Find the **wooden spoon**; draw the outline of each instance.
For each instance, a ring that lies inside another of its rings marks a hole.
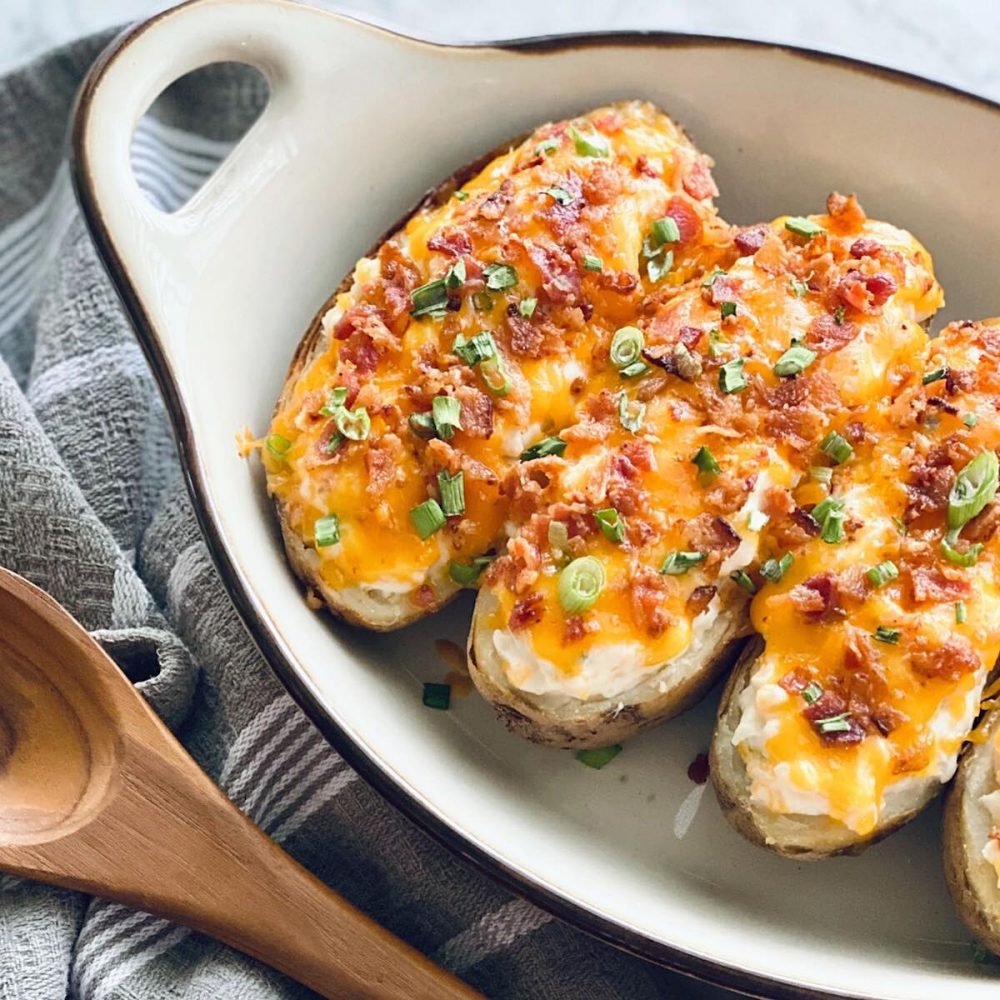
[[[74,619],[49,596],[19,577],[0,568],[0,870],[113,899],[199,930],[267,963],[327,997],[378,998],[471,998],[479,995],[386,931],[297,864],[238,811],[192,760],[106,654]]]

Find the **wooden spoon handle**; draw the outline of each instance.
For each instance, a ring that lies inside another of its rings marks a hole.
[[[59,690],[72,730],[88,749],[73,759],[85,761],[87,791],[71,810],[55,815],[52,827],[36,826],[31,834],[0,808],[0,869],[123,902],[206,933],[273,966],[325,996],[395,1000],[471,998],[479,995],[377,924],[297,864],[232,805],[189,756],[95,642],[52,600],[19,581],[17,599],[30,599],[39,626],[32,633],[18,628],[16,646],[0,646],[0,664],[48,663],[50,683]],[[51,780],[51,765],[39,764],[39,774],[22,774],[27,788],[44,789]],[[27,605],[22,604],[15,620],[27,621]],[[77,682],[85,676],[90,687],[85,697]]]

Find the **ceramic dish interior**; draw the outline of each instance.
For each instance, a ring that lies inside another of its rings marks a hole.
[[[259,468],[238,458],[233,435],[245,424],[264,429],[295,346],[319,307],[357,258],[433,184],[505,139],[546,120],[623,97],[649,97],[673,115],[716,160],[722,214],[739,223],[820,210],[830,189],[856,190],[869,211],[913,230],[933,250],[950,301],[946,317],[994,315],[1000,308],[991,247],[1000,224],[994,169],[1000,158],[1000,109],[942,88],[832,58],[731,41],[651,36],[557,39],[498,48],[449,48],[419,43],[282,0],[198,0],[132,31],[95,67],[82,96],[75,132],[75,175],[86,214],[170,403],[196,505],[216,558],[247,623],[273,666],[339,750],[393,802],[455,849],[558,915],[635,952],[714,981],[771,996],[830,994],[866,997],[996,996],[996,970],[977,964],[947,900],[939,859],[939,815],[936,809],[864,856],[805,866],[772,857],[742,841],[721,818],[711,792],[687,778],[688,764],[708,746],[714,700],[634,742],[600,773],[583,767],[569,754],[536,748],[508,734],[476,697],[460,698],[448,714],[421,707],[421,682],[444,677],[434,639],[463,642],[471,607],[467,600],[404,632],[379,637],[343,627],[308,609],[285,562]],[[168,83],[191,68],[227,58],[254,64],[269,78],[272,95],[267,111],[203,190],[177,214],[163,215],[143,200],[127,165],[134,123]]]

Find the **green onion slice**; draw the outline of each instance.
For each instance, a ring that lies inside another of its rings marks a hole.
[[[810,239],[813,237],[825,232],[824,228],[806,217],[790,217],[785,220],[784,226],[787,230],[797,235]]]
[[[735,393],[747,388],[749,384],[744,375],[744,368],[745,360],[740,357],[722,365],[719,370],[719,386],[722,392],[729,394]]]
[[[267,439],[266,446],[270,454],[275,458],[281,461],[286,461],[287,453],[290,450],[292,443],[287,437],[279,434],[272,434]]]
[[[411,316],[416,317],[427,315],[443,314],[448,300],[445,279],[441,278],[431,281],[415,289],[410,293],[411,303]]]
[[[550,436],[539,441],[525,449],[520,456],[520,461],[528,461],[552,455],[562,455],[567,446],[567,442],[556,436]]]
[[[448,517],[460,515],[465,512],[464,481],[464,476],[461,470],[452,475],[443,470],[438,473],[438,482],[441,499],[440,505],[444,515]]]
[[[340,526],[338,514],[332,513],[317,519],[314,527],[315,543],[317,547],[327,547],[340,542]]]
[[[720,315],[723,320],[727,318],[735,316],[737,313],[737,303],[734,301],[723,301],[720,305]]]
[[[535,151],[537,155],[546,155],[550,154],[560,147],[560,139],[556,137],[551,137],[537,143],[535,147]]]
[[[833,472],[832,468],[824,466],[814,466],[809,468],[810,478],[813,480],[828,485],[832,482]]]
[[[955,619],[957,624],[964,624],[967,620],[967,609],[964,601],[957,601],[954,606],[955,614]]]
[[[704,561],[706,557],[704,553],[693,551],[674,551],[667,555],[660,569],[660,574],[676,576],[685,574],[693,567]]]
[[[437,436],[435,424],[431,413],[424,412],[422,413],[413,413],[408,418],[408,423],[411,430],[417,437],[423,440],[430,440]]]
[[[866,577],[871,584],[877,588],[881,588],[899,576],[899,570],[893,561],[887,560],[869,568],[866,572]]]
[[[802,691],[802,696],[807,704],[812,704],[819,700],[822,695],[823,691],[822,687],[815,681],[811,681]]]
[[[691,460],[697,467],[701,474],[709,476],[720,474],[721,468],[709,449],[704,445],[700,447]]]
[[[497,291],[512,287],[516,284],[518,279],[516,270],[511,265],[502,263],[493,263],[484,268],[483,274],[485,279],[487,288]]]
[[[468,340],[461,334],[457,337],[452,348],[452,352],[462,359],[467,365],[474,366],[483,361],[497,356],[497,348],[492,334],[487,331],[481,331]]]
[[[779,559],[771,558],[766,560],[760,567],[760,572],[763,577],[768,580],[776,583],[780,581],[791,566],[793,562],[793,554],[787,553]]]
[[[594,511],[594,517],[600,529],[607,539],[615,544],[619,544],[625,539],[625,524],[616,508],[610,507]]]
[[[447,289],[456,289],[461,287],[464,283],[466,279],[466,268],[464,258],[458,260],[447,272],[445,278],[445,285]]]
[[[475,584],[482,572],[494,559],[494,555],[484,555],[473,558],[470,564],[465,564],[452,560],[449,564],[449,575],[454,582],[464,587],[469,587]]]
[[[902,634],[901,630],[891,628],[884,626],[878,626],[872,636],[878,641],[889,644],[898,644]]]
[[[836,431],[830,431],[820,443],[820,449],[837,464],[842,464],[849,460],[854,454],[853,448],[847,440]]]
[[[676,221],[671,216],[665,216],[653,222],[650,230],[652,242],[658,247],[664,244],[680,241],[680,232]]]
[[[647,272],[649,280],[654,283],[658,283],[673,267],[674,259],[673,250],[650,257],[647,262]]]
[[[646,404],[638,401],[633,408],[626,393],[622,392],[619,397],[619,422],[624,429],[634,433],[641,429],[646,411]]]
[[[558,598],[562,607],[568,616],[579,614],[591,608],[597,600],[605,584],[605,575],[602,563],[594,556],[584,556],[571,561],[560,573],[557,590]]]
[[[820,733],[827,734],[837,732],[850,731],[849,713],[845,712],[832,716],[815,720],[814,725]]]
[[[650,370],[649,365],[642,361],[638,361],[620,370],[620,377],[628,379],[638,377]]]
[[[584,269],[588,271],[599,272],[603,271],[603,263],[600,257],[590,255],[584,255],[582,260]]]
[[[361,407],[349,412],[345,407],[341,407],[335,412],[334,421],[338,431],[345,438],[355,441],[361,441],[368,438],[371,424],[369,415],[366,409]]]
[[[423,705],[429,708],[440,710],[446,710],[450,707],[451,689],[449,684],[435,683],[425,683],[423,687]]]
[[[836,325],[841,326],[844,324],[846,313],[846,309],[842,304],[834,310],[834,318]]]
[[[545,189],[544,193],[561,205],[566,205],[575,200],[573,196],[568,191],[561,187],[557,186],[553,186]]]
[[[481,291],[473,294],[472,299],[474,308],[480,312],[488,312],[492,310],[494,305],[493,298],[486,291]]]
[[[983,510],[996,494],[998,486],[998,462],[996,454],[991,451],[983,451],[959,472],[949,496],[947,519],[949,529],[960,529]]]
[[[598,770],[602,768],[617,756],[622,750],[622,744],[616,744],[608,747],[587,749],[577,751],[575,755],[578,761],[591,768]]]
[[[958,529],[952,529],[942,540],[941,545],[942,553],[948,561],[963,567],[970,567],[975,565],[984,546],[981,542],[970,545],[964,552],[955,547],[958,535]]]
[[[610,358],[615,367],[621,369],[626,367],[641,359],[641,354],[644,344],[644,336],[641,330],[633,326],[626,326],[618,329],[612,338],[610,350]]]
[[[792,377],[800,374],[817,359],[817,354],[794,339],[791,345],[777,360],[773,368],[774,374],[782,378]]]
[[[948,370],[947,366],[941,366],[925,374],[922,379],[922,385],[928,385],[937,381],[946,379],[948,375]]]
[[[972,413],[966,413],[963,418],[963,424],[970,429],[976,426],[979,420],[978,414]]]
[[[445,440],[449,440],[454,436],[455,430],[463,429],[461,421],[461,403],[457,398],[443,395],[434,398],[432,402],[432,419],[434,427],[439,437]]]
[[[431,498],[409,510],[409,514],[414,527],[421,539],[425,540],[446,524],[446,516],[436,499]]]
[[[804,298],[809,292],[809,287],[806,281],[805,281],[792,277],[790,279],[790,286],[794,295],[799,298]]]
[[[743,570],[739,570],[731,574],[730,578],[738,585],[752,595],[757,592],[757,587],[752,578]]]
[[[537,299],[536,297],[522,299],[518,306],[518,310],[521,316],[525,318],[531,318],[533,315],[537,306]]]
[[[502,359],[498,356],[486,359],[478,367],[485,386],[492,395],[499,397],[505,396],[510,390],[510,383]]]
[[[708,288],[712,287],[717,279],[718,278],[726,275],[728,272],[720,268],[716,267],[704,278],[701,284],[702,288]]]
[[[708,331],[708,353],[713,358],[717,358],[725,355],[728,351],[729,343],[716,327]]]
[[[463,190],[456,190],[452,196],[457,200],[463,202],[469,198],[469,193]]]
[[[590,157],[607,157],[611,153],[607,142],[596,136],[590,137],[583,135],[575,126],[570,126],[568,132],[574,143],[575,149],[578,155]]]

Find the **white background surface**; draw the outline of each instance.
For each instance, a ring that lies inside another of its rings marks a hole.
[[[837,52],[944,81],[1000,101],[1000,63],[995,45],[1000,36],[1000,3],[975,0],[948,3],[944,0],[844,0],[822,4],[816,0],[724,0],[712,3],[681,0],[509,0],[499,3],[432,0],[373,0],[369,2],[332,2],[318,3],[410,34],[445,40],[497,39],[550,33],[641,28],[747,37]],[[0,0],[0,73],[13,68],[53,46],[107,26],[141,18],[168,5],[154,0]],[[723,994],[679,979],[676,997],[718,997]]]

